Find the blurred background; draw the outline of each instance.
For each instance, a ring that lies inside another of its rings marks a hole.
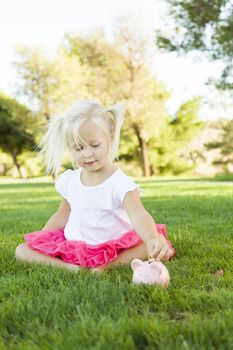
[[[63,112],[76,99],[97,99],[106,107],[119,101],[125,101],[126,113],[119,153],[119,165],[131,176],[181,176],[233,178],[233,108],[232,103],[233,81],[233,4],[231,0],[189,0],[185,1],[167,0],[39,0],[1,0],[0,5],[1,20],[0,26],[0,176],[2,180],[10,178],[35,178],[43,176],[45,170],[41,160],[37,158],[35,150],[44,132],[45,126],[52,116]],[[67,155],[63,163],[63,170],[72,165]]]

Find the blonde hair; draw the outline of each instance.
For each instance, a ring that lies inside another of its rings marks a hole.
[[[77,144],[78,129],[84,124],[89,121],[93,122],[101,128],[106,135],[111,146],[109,152],[109,159],[111,163],[118,158],[118,150],[120,138],[120,132],[122,124],[124,120],[124,104],[121,102],[114,105],[106,109],[97,101],[87,100],[77,100],[66,113],[61,115],[52,117],[49,122],[47,130],[38,147],[40,149],[39,154],[44,156],[44,162],[46,166],[46,174],[51,173],[57,175],[61,165],[61,162],[65,152],[70,149],[71,139]]]

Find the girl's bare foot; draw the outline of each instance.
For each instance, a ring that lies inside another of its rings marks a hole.
[[[105,271],[107,268],[107,266],[100,266],[98,267],[93,268],[90,270],[94,273],[97,273],[95,272],[100,273],[101,273]]]
[[[70,271],[74,272],[78,272],[84,268],[78,265],[67,263],[65,263],[62,267]]]

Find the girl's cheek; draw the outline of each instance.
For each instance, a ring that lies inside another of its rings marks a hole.
[[[73,158],[75,162],[78,162],[80,160],[80,156],[75,152],[73,152]]]
[[[105,144],[100,150],[99,148],[99,154],[107,156],[107,155],[109,151],[109,147],[107,143],[106,142],[106,146]]]
[[[106,149],[101,149],[103,150],[98,150],[98,152],[96,152],[96,156],[100,158],[105,157],[107,154],[108,153]]]

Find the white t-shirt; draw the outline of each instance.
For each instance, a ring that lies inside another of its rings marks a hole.
[[[56,189],[69,203],[71,207],[71,212],[67,223],[64,230],[64,235],[67,240],[80,240],[92,245],[100,244],[109,240],[118,238],[133,228],[128,216],[123,206],[123,200],[126,193],[137,189],[140,195],[141,190],[136,183],[119,168],[108,178],[102,184],[91,186],[87,186],[82,183],[81,178],[81,174],[82,168],[74,170],[68,170],[61,174],[55,184]]]

